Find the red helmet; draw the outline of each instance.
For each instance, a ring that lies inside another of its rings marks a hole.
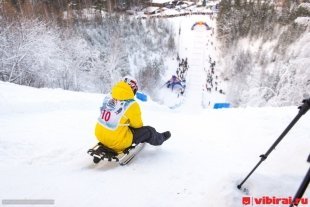
[[[124,76],[122,80],[128,84],[129,84],[129,85],[133,91],[133,92],[135,95],[138,90],[138,87],[137,80],[134,78],[130,76]]]

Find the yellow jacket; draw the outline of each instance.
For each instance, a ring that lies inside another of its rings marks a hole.
[[[116,84],[112,89],[111,95],[106,97],[104,101],[103,105],[101,109],[101,113],[98,119],[95,129],[95,135],[99,142],[112,149],[120,153],[121,152],[132,144],[133,139],[133,135],[129,127],[138,128],[142,127],[143,125],[140,108],[138,104],[134,99],[134,94],[130,86],[126,82],[121,81]]]

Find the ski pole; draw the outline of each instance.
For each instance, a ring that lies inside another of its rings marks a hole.
[[[298,206],[298,203],[299,205],[301,199],[305,192],[309,184],[310,180],[310,167],[300,186],[294,197],[293,201],[290,206],[290,207],[297,206]],[[310,153],[307,160],[307,162],[309,162],[310,164]]]
[[[161,89],[169,83],[168,82],[164,83],[162,86],[161,85],[159,89]]]
[[[301,117],[303,115],[309,110],[310,106],[310,98],[308,99],[303,100],[303,104],[302,105],[298,107],[299,111],[297,115],[291,122],[274,143],[268,150],[265,154],[260,155],[260,160],[252,170],[240,184],[238,185],[237,186],[238,189],[241,189],[242,186],[246,181],[259,166],[268,156],[275,148],[285,136],[290,130],[297,122]]]

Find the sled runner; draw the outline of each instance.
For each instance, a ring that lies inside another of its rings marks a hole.
[[[144,146],[144,142],[137,145],[134,144],[127,148],[121,153],[120,154],[100,143],[99,143],[91,149],[89,149],[87,153],[91,155],[93,158],[93,162],[96,164],[100,162],[101,160],[105,160],[109,162],[117,162],[122,166],[127,164],[135,157],[137,153],[141,151]]]

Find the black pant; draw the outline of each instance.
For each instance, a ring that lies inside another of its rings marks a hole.
[[[160,133],[156,131],[153,127],[149,126],[144,126],[140,128],[130,128],[133,133],[133,143],[137,144],[140,143],[144,143],[144,142],[157,146],[162,144],[165,140],[164,136]]]

